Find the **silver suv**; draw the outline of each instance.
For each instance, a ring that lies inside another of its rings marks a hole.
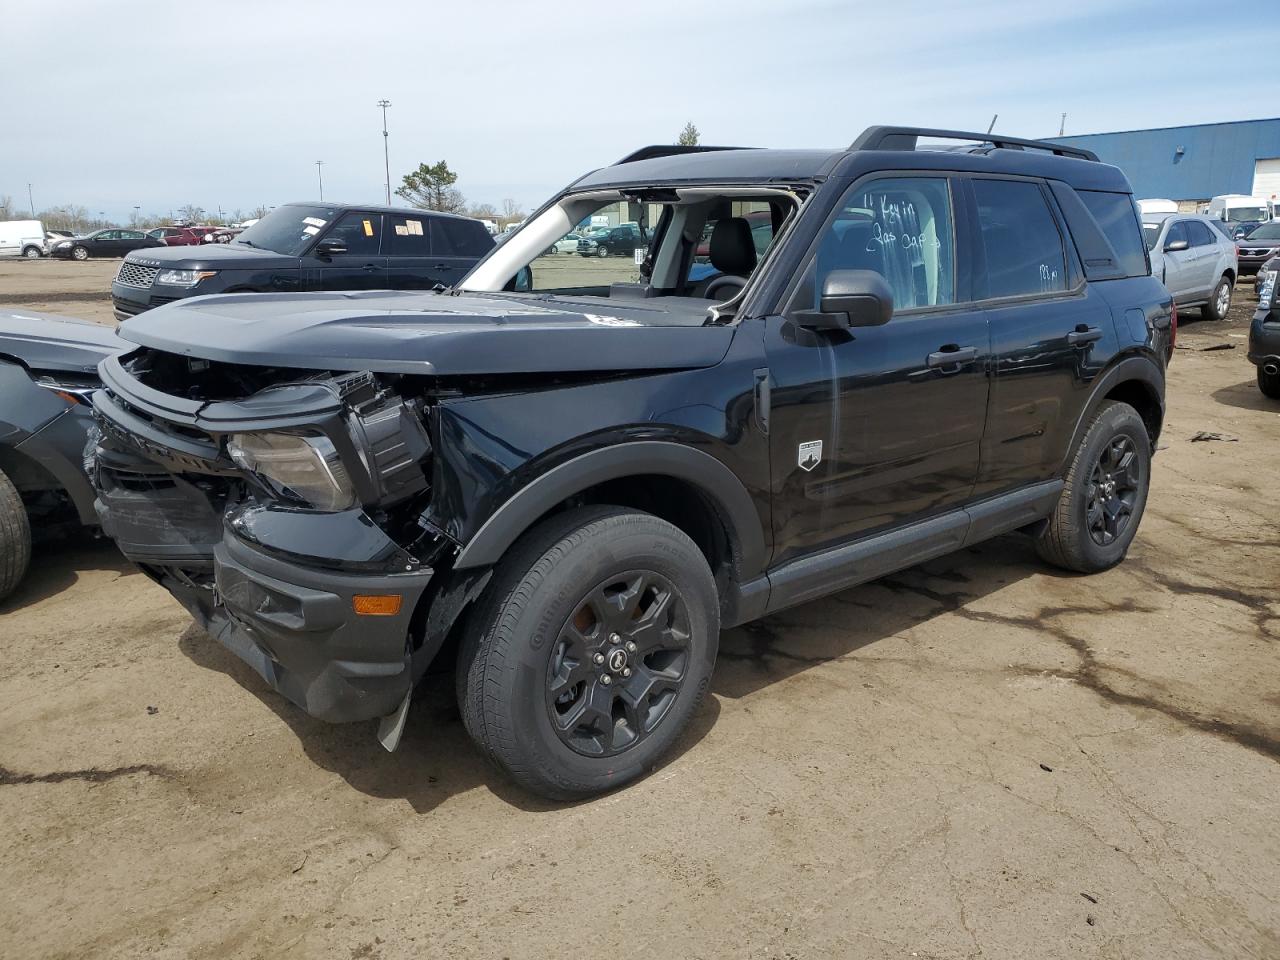
[[[1199,307],[1205,319],[1220,320],[1225,318],[1231,302],[1232,289],[1238,276],[1236,245],[1215,228],[1208,217],[1195,214],[1145,214],[1143,218],[1143,233],[1150,255],[1153,276],[1163,281],[1179,308]]]

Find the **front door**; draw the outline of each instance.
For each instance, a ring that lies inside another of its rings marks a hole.
[[[342,240],[347,248],[344,253],[320,255],[314,248],[309,258],[313,280],[311,288],[323,290],[361,290],[384,289],[388,286],[387,279],[386,258],[380,252],[383,214],[349,211],[339,218],[330,230],[321,235],[320,243],[329,238]]]
[[[1195,263],[1196,253],[1190,246],[1190,237],[1186,220],[1175,220],[1167,229],[1163,242],[1163,251],[1164,271],[1163,282],[1175,299],[1184,299],[1192,292],[1195,285]],[[1170,247],[1182,243],[1187,245],[1181,249],[1174,250]]]
[[[776,564],[957,507],[968,499],[976,479],[988,396],[989,339],[986,318],[956,278],[969,275],[969,258],[956,227],[956,182],[941,176],[897,176],[865,179],[851,187],[824,228],[782,316],[769,319],[765,348],[771,377],[770,448]],[[884,276],[894,294],[895,316],[883,326],[831,331],[810,331],[799,323],[803,311],[817,308],[823,283],[832,270],[871,269]]]

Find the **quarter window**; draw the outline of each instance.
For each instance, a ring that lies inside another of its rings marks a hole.
[[[979,224],[985,249],[987,274],[987,296],[994,298],[1046,294],[1067,290],[1066,259],[1061,235],[1040,187],[1036,182],[976,179],[973,184],[977,204]]]
[[[954,258],[953,225],[949,186],[946,178],[880,178],[854,187],[847,193],[835,217],[822,235],[811,271],[813,279],[800,299],[816,306],[828,275],[835,270],[864,269],[883,275],[893,293],[895,311],[954,303]],[[793,307],[805,308],[806,304],[798,300]]]
[[[448,217],[436,217],[431,220],[433,254],[466,257],[478,257],[484,255],[494,245],[482,223],[473,220]]]
[[[1109,242],[1118,259],[1120,267],[1129,278],[1146,275],[1149,271],[1135,206],[1129,194],[1081,190],[1076,192],[1091,213]]]

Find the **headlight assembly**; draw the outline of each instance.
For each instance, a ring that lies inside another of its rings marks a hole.
[[[156,279],[158,283],[189,287],[194,286],[204,279],[215,276],[217,271],[199,271],[180,269],[161,270]]]
[[[332,443],[323,436],[305,436],[276,432],[234,434],[228,441],[227,450],[234,462],[244,470],[253,474],[284,498],[303,501],[319,510],[333,512],[350,508],[355,504],[356,496],[351,480]]]

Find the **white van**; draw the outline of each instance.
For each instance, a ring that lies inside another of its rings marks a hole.
[[[1220,195],[1211,199],[1206,213],[1210,218],[1229,223],[1264,222],[1270,220],[1273,214],[1271,201],[1263,197],[1240,195]]]
[[[1176,202],[1166,199],[1139,199],[1137,203],[1140,213],[1144,215],[1153,214],[1161,214],[1165,215],[1178,213],[1179,209]]]
[[[44,255],[45,231],[42,222],[38,220],[16,220],[0,222],[0,257],[13,257],[17,256],[37,258]]]

